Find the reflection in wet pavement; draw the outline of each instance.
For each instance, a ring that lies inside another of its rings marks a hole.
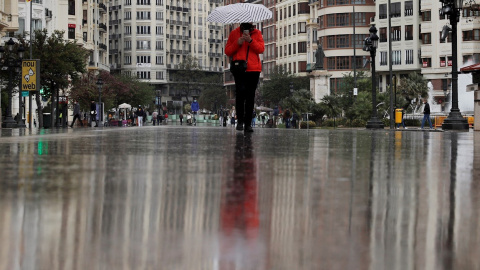
[[[1,130],[0,143],[0,270],[37,269],[334,269],[480,269],[480,168],[480,137],[479,133],[444,133],[347,130],[326,131],[256,129],[256,133],[246,136],[229,128],[168,126],[162,127],[57,130],[26,134],[13,130]]]

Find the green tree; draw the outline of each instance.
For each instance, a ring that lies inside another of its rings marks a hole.
[[[397,86],[397,93],[396,91],[397,99],[397,104],[402,104],[409,103],[412,99],[417,99],[417,105],[421,105],[420,104],[419,98],[428,98],[429,96],[428,82],[422,75],[416,72],[411,72],[413,73],[409,73],[407,77],[403,77],[399,80],[399,84]]]
[[[270,106],[279,105],[283,99],[292,96],[290,89],[290,85],[293,84],[293,90],[297,91],[301,89],[309,89],[310,79],[309,77],[298,77],[289,73],[280,66],[276,66],[270,76],[270,79],[264,82],[259,91],[260,95],[260,98],[265,105]]]
[[[197,90],[201,90],[200,83],[201,85],[201,81],[205,74],[198,63],[198,59],[189,55],[184,61],[179,64],[179,69],[174,75],[174,80],[176,84],[177,89],[180,90],[182,96],[186,98],[187,103],[190,103],[189,99],[192,95],[193,92]]]
[[[42,86],[47,86],[48,90],[45,94],[48,99],[54,96],[58,96],[61,89],[66,95],[66,90],[72,84],[74,84],[81,79],[81,75],[86,72],[86,63],[88,55],[88,51],[83,48],[76,43],[65,39],[63,31],[56,30],[49,36],[46,29],[35,30],[34,38],[32,44],[33,59],[40,59],[40,66],[41,82]],[[38,111],[39,126],[43,127],[43,121],[41,103],[41,98],[37,91],[36,96]],[[26,49],[26,58],[30,58],[29,51],[29,45],[26,40],[20,37],[20,41]],[[55,123],[54,112],[55,103],[52,103],[50,110],[52,117],[52,123]]]
[[[212,111],[218,110],[221,106],[225,107],[227,102],[226,92],[223,86],[223,77],[220,75],[213,75],[206,77],[203,81],[204,85],[204,89],[201,94],[199,98],[199,103],[202,108],[206,108]]]
[[[294,91],[292,95],[283,99],[281,102],[281,106],[284,108],[290,108],[291,111],[296,113],[299,115],[309,112],[310,114],[312,111],[312,109],[315,104],[315,102],[311,100],[311,94],[309,90],[305,89],[299,89],[301,90]]]

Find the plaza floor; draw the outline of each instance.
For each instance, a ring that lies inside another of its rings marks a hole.
[[[467,270],[480,268],[480,132],[436,132],[412,130],[302,130],[255,128],[255,133],[246,135],[229,127],[185,126],[162,126],[58,129],[34,131],[0,128],[0,270],[33,269],[203,269],[236,270],[272,269],[276,270],[339,269],[398,269]]]

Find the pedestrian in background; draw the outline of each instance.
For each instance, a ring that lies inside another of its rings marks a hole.
[[[424,112],[423,110],[424,115],[421,126],[421,129],[425,128],[424,127],[425,122],[427,119],[430,127],[430,129],[434,129],[433,128],[430,118],[430,107],[428,103],[427,99],[423,99],[424,107]]]
[[[180,124],[183,125],[183,114],[180,114],[179,118],[180,120]]]
[[[158,113],[159,112],[155,111],[152,113],[152,120],[154,127],[156,124]]]
[[[130,110],[129,117],[130,121],[130,125],[133,126],[135,125],[135,118],[134,114],[132,110]]]
[[[140,106],[139,108],[136,112],[137,120],[137,125],[140,126],[138,127],[143,126],[143,117],[144,115],[143,110]]]
[[[169,118],[168,113],[169,112],[165,112],[164,121],[165,119],[165,125],[169,124],[168,123],[168,116]]]
[[[289,109],[286,109],[283,115],[283,117],[285,125],[286,128],[290,128],[290,123],[291,113]]]
[[[98,122],[96,120],[96,106],[95,101],[92,100],[91,102],[90,109],[90,126],[92,126],[93,122],[94,120],[96,124],[95,127],[98,127]]]
[[[298,115],[294,112],[292,116],[292,127],[295,129],[297,129],[298,117]]]
[[[242,23],[240,26],[230,32],[225,49],[225,54],[230,57],[232,61],[232,65],[230,69],[234,77],[235,82],[236,108],[236,114],[238,122],[236,130],[243,130],[246,132],[253,132],[251,125],[252,111],[254,108],[255,92],[258,84],[260,72],[262,71],[262,66],[259,55],[263,53],[265,48],[264,42],[262,34],[259,30],[255,29],[252,23]]]
[[[251,126],[254,127],[255,127],[256,119],[256,115],[257,117],[256,112],[257,111],[253,110],[252,117]]]
[[[73,118],[72,122],[70,126],[72,129],[74,125],[77,118],[78,118],[81,126],[83,127],[83,124],[81,120],[80,111],[80,106],[78,102],[79,101],[75,101],[74,103]]]

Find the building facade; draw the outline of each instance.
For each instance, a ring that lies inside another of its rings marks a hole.
[[[212,24],[206,21],[209,12],[221,4],[220,0],[132,0],[118,1],[112,1],[109,11],[110,29],[110,50],[109,55],[112,71],[132,75],[153,85],[161,103],[183,100],[182,94],[177,85],[174,74],[179,70],[180,64],[186,60],[188,55],[193,57],[198,61],[198,65],[205,73],[219,73],[223,71],[222,25]],[[199,96],[200,89],[193,91],[192,96]]]

